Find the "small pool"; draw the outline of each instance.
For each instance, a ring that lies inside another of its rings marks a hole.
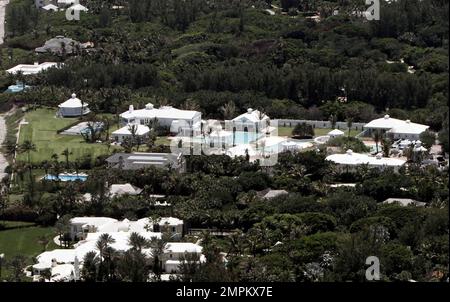
[[[234,134],[234,141],[235,145],[240,144],[248,144],[257,140],[266,135],[264,134],[266,133],[258,133],[252,132],[236,131]]]
[[[59,177],[56,177],[56,175],[52,175],[48,174],[44,176],[45,181],[46,180],[53,180],[66,182],[69,181],[86,181],[88,176],[84,174],[59,174]]]

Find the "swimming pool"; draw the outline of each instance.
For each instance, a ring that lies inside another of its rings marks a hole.
[[[44,176],[45,181],[46,180],[57,180],[65,182],[68,181],[86,181],[86,180],[88,176],[84,174],[59,174],[59,177],[56,177],[56,175],[52,175],[48,174]]]
[[[236,131],[234,134],[234,143],[235,145],[240,144],[247,144],[253,142],[262,137],[265,136],[265,133],[258,133],[252,132]],[[230,138],[233,139],[233,137]]]

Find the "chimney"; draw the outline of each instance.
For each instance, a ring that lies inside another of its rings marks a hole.
[[[389,115],[385,115],[384,118],[385,119],[389,119],[391,117]]]
[[[129,105],[129,111],[130,113],[134,111],[134,106],[133,105]]]
[[[39,64],[39,62],[34,62],[34,66],[38,66]]]
[[[252,113],[253,111],[253,109],[252,108],[248,108],[247,111],[248,113]]]
[[[407,124],[410,124],[410,120],[408,118],[406,121]]]

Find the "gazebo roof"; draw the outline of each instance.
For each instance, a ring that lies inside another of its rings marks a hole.
[[[77,98],[75,93],[73,93],[70,99],[58,105],[60,106],[57,107],[64,108],[76,108],[87,107],[88,105],[87,103],[83,103],[79,98]]]

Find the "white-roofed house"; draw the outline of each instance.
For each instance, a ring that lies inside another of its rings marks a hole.
[[[70,232],[72,240],[78,239],[82,239],[86,238],[87,234],[97,232],[101,227],[110,223],[117,222],[117,220],[112,218],[106,217],[75,217],[70,220]]]
[[[371,135],[375,131],[381,131],[384,133],[386,133],[394,139],[401,139],[418,140],[421,134],[427,130],[429,126],[421,124],[411,122],[410,120],[401,120],[393,118],[386,114],[383,118],[373,120],[364,126],[366,134]]]
[[[118,142],[119,143],[123,142],[126,138],[132,138],[141,139],[141,140],[148,136],[150,130],[148,126],[139,124],[129,124],[115,131],[111,134],[114,141]]]
[[[203,249],[202,247],[198,245],[193,243],[179,242],[171,242],[166,244],[163,256],[161,258],[161,264],[163,264],[165,272],[170,273],[177,273],[179,270],[179,266],[182,262],[182,259],[188,254],[194,254],[198,256],[200,262],[205,261],[205,257],[201,254]]]
[[[153,221],[149,218],[144,218],[137,221],[137,222],[142,224],[149,230],[155,232],[160,232],[169,233],[172,239],[179,239],[183,236],[184,230],[184,224],[183,220],[177,218],[171,217],[160,217],[157,221]]]
[[[193,129],[200,130],[201,126],[201,112],[190,110],[182,110],[174,108],[170,106],[163,106],[159,108],[155,108],[153,104],[149,103],[146,104],[144,109],[134,109],[133,105],[129,105],[129,110],[119,115],[121,116],[123,124],[135,124],[148,125],[154,120],[156,120],[159,126],[168,127],[171,133],[179,134],[180,133],[189,134]]]
[[[139,195],[142,191],[143,190],[139,188],[134,186],[129,183],[125,183],[127,184],[115,184],[111,185],[109,189],[109,193],[111,197],[117,196],[121,196],[126,194],[131,195]]]
[[[384,157],[383,158],[382,154],[377,154],[375,157],[364,154],[356,153],[349,149],[345,154],[334,154],[330,155],[325,159],[328,161],[334,162],[341,171],[346,172],[351,172],[356,170],[358,166],[366,165],[370,168],[377,168],[382,170],[389,167],[394,169],[394,171],[399,171],[397,170],[407,162],[401,159]]]
[[[14,67],[7,70],[5,71],[8,73],[14,75],[20,73],[24,75],[34,75],[53,67],[58,67],[58,63],[52,62],[45,62],[38,64],[40,63],[35,62],[34,64],[20,64]]]
[[[49,4],[41,7],[41,8],[46,11],[51,11],[55,12],[59,10],[59,7],[51,3]]]
[[[233,127],[233,131],[253,132],[254,133],[265,134],[270,126],[270,118],[264,113],[258,110],[255,110],[251,108],[248,108],[246,113],[240,115],[232,120],[231,121]]]
[[[383,200],[383,204],[398,204],[402,206],[411,206],[409,205],[415,206],[422,207],[426,205],[426,203],[417,201],[412,199],[406,198],[389,198],[384,201]]]
[[[88,104],[84,102],[78,98],[77,97],[75,93],[71,94],[71,98],[64,102],[58,105],[59,108],[58,115],[64,117],[75,117],[85,115],[89,113],[90,111],[88,107]]]

